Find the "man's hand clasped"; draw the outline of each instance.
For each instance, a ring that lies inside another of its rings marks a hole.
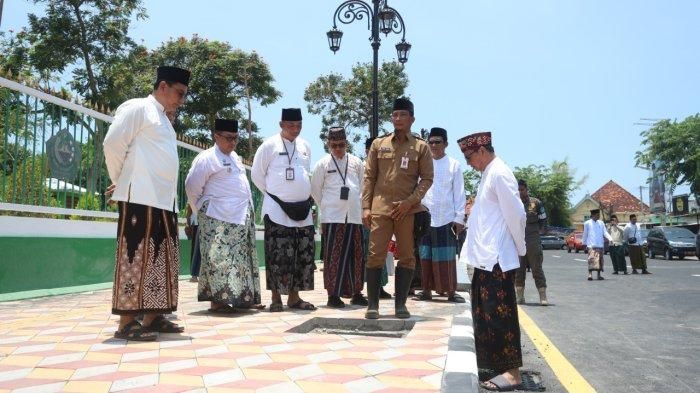
[[[398,202],[393,202],[394,207],[390,213],[390,216],[393,220],[398,221],[404,218],[412,208],[411,204],[405,200]]]

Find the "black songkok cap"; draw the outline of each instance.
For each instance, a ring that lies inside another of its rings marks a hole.
[[[447,132],[445,129],[438,127],[433,127],[435,128],[431,128],[428,138],[435,136],[438,137],[442,137],[443,141],[447,143]]]
[[[157,81],[165,81],[172,82],[181,83],[186,86],[189,84],[190,77],[191,75],[190,71],[181,68],[169,66],[160,66],[157,70]]]
[[[345,128],[338,126],[334,127],[331,127],[328,132],[328,140],[343,140],[347,139],[346,136]]]
[[[600,213],[600,209],[594,209],[590,210],[590,212],[591,216],[597,214],[598,214]]]
[[[302,114],[300,109],[298,108],[285,108],[283,109],[282,110],[282,115],[281,120],[284,121],[302,121]]]
[[[393,111],[400,110],[406,110],[411,114],[409,115],[414,116],[414,106],[412,102],[408,99],[406,98],[399,98],[394,101],[393,107]]]
[[[368,150],[369,150],[373,142],[376,138],[377,137],[370,137],[366,139],[365,144],[365,149]]]
[[[238,124],[237,120],[231,119],[216,119],[215,122],[215,131],[222,131],[238,133]]]

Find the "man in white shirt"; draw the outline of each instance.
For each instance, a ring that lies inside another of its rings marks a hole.
[[[604,280],[601,274],[604,269],[604,238],[612,242],[612,238],[609,234],[603,222],[599,220],[600,214],[600,209],[594,209],[590,211],[591,218],[584,223],[584,229],[582,237],[582,245],[588,249],[588,280],[592,281],[592,272],[596,271],[598,280]]]
[[[291,308],[306,310],[316,310],[314,305],[301,299],[298,291],[309,291],[314,289],[315,254],[314,229],[311,208],[312,204],[310,174],[310,144],[299,136],[302,128],[301,110],[297,108],[283,109],[280,124],[281,130],[279,134],[267,138],[258,149],[254,157],[251,174],[252,180],[264,196],[262,210],[265,228],[265,259],[267,288],[272,292],[271,312],[283,311],[281,295],[288,295],[287,305]]]
[[[432,290],[447,295],[449,302],[464,303],[465,299],[456,293],[457,285],[456,257],[457,251],[457,237],[464,228],[464,213],[466,201],[463,176],[459,162],[445,154],[445,150],[448,145],[446,129],[440,128],[431,128],[428,138],[428,142],[433,161],[434,174],[433,185],[427,192],[422,200],[422,204],[429,210],[431,219],[430,227],[427,232],[420,240],[419,251],[422,275],[421,279],[422,291],[419,300],[432,300]]]
[[[519,256],[526,255],[525,232],[526,214],[518,192],[517,182],[511,170],[493,151],[491,132],[480,132],[461,138],[458,142],[468,164],[482,173],[475,200],[470,212],[467,224],[468,230],[463,252],[468,263],[475,268],[472,280],[472,308],[476,354],[478,367],[495,371],[498,375],[481,385],[484,389],[504,391],[518,389],[521,383],[520,368],[522,364],[520,333],[514,283],[515,270],[519,267]]]
[[[178,276],[180,265],[176,199],[179,164],[175,132],[165,111],[174,111],[184,103],[191,72],[175,67],[159,67],[153,93],[147,97],[127,101],[118,107],[114,119],[103,142],[106,165],[113,185],[107,190],[112,193],[111,199],[118,202],[119,212],[115,274],[113,289],[112,313],[120,316],[119,327],[114,337],[130,340],[151,341],[157,339],[157,333],[179,333],[185,329],[167,320],[163,315],[177,310],[178,292]],[[134,318],[140,314],[145,314],[142,325]]]
[[[258,261],[255,240],[254,214],[251,190],[243,163],[235,151],[238,139],[238,124],[236,120],[216,119],[213,135],[215,145],[199,154],[193,161],[185,182],[189,205],[197,212],[199,225],[198,236],[201,254],[201,266],[198,284],[198,300],[212,302],[209,311],[213,313],[232,313],[237,308],[262,308]]]
[[[312,196],[320,208],[320,214],[322,229],[324,287],[327,291],[328,297],[327,306],[333,308],[343,308],[346,304],[341,300],[341,296],[352,297],[351,304],[364,306],[368,304],[361,292],[364,284],[364,273],[365,267],[363,255],[361,207],[361,194],[364,166],[360,158],[346,152],[348,143],[344,127],[331,127],[328,132],[327,145],[330,152],[318,162],[312,176]]]
[[[643,249],[641,234],[641,228],[637,221],[637,216],[634,214],[630,214],[630,222],[623,228],[623,240],[628,250],[630,258],[630,262],[632,267],[632,274],[638,274],[638,269],[642,270],[642,274],[651,274],[647,269],[646,256]]]

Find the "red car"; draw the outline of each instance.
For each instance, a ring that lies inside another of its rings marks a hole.
[[[586,249],[582,243],[582,232],[577,231],[572,233],[566,238],[566,242],[565,240],[567,251],[570,253],[574,249],[576,253]]]

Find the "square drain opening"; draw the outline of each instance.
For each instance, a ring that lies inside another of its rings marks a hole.
[[[308,333],[369,336],[392,338],[401,338],[408,334],[415,325],[415,321],[411,320],[389,319],[378,319],[374,320],[364,319],[336,318],[331,318],[315,317],[287,331],[291,333]]]

